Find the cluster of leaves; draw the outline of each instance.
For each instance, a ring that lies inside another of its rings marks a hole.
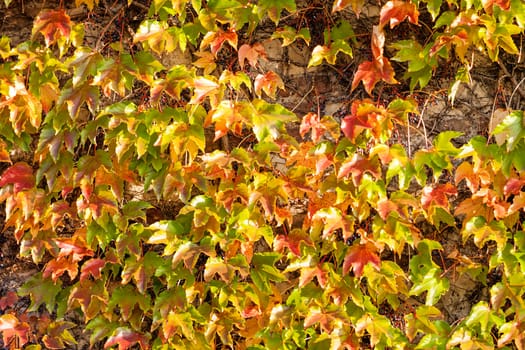
[[[242,349],[358,349],[366,346],[381,348],[485,348],[513,346],[524,349],[524,264],[525,234],[520,230],[525,200],[525,161],[525,124],[522,111],[510,111],[493,133],[500,136],[495,144],[478,135],[459,148],[451,141],[461,134],[448,131],[436,137],[432,146],[409,157],[404,147],[389,140],[395,129],[406,124],[409,115],[418,113],[418,105],[409,96],[382,104],[367,99],[351,101],[351,112],[341,120],[312,112],[300,117],[280,104],[271,102],[285,86],[277,72],[263,70],[259,62],[267,56],[263,42],[248,41],[262,24],[276,27],[268,39],[289,45],[298,39],[310,44],[309,29],[286,26],[281,15],[291,18],[302,13],[293,0],[216,0],[202,1],[154,0],[148,18],[141,23],[129,44],[122,39],[102,49],[84,45],[82,24],[73,23],[64,9],[45,10],[35,19],[32,39],[12,47],[8,37],[0,38],[0,161],[6,164],[0,179],[0,200],[5,203],[5,232],[11,232],[20,244],[20,253],[44,267],[21,288],[0,297],[0,330],[5,348],[57,349],[75,346],[66,314],[80,311],[92,343],[125,350],[137,344],[143,349],[229,348]],[[379,23],[371,29],[371,60],[359,64],[352,88],[361,81],[370,95],[378,82],[396,83],[394,70],[384,51],[386,30],[406,21],[417,26],[420,8],[426,8],[435,21],[434,30],[423,46],[414,39],[392,43],[397,61],[408,62],[405,76],[412,86],[426,86],[435,68],[454,53],[465,66],[458,73],[459,82],[468,78],[467,51],[480,48],[496,61],[500,49],[517,54],[512,34],[523,33],[525,10],[519,0],[451,2],[390,0],[381,7]],[[458,270],[485,284],[489,273],[499,270],[501,278],[490,286],[490,299],[475,304],[467,317],[451,325],[436,305],[449,288],[449,268],[434,261],[443,249],[438,238],[421,231],[423,221],[439,232],[456,227],[464,239],[490,251],[490,257],[474,259],[457,251],[446,258]],[[348,21],[343,21],[324,32],[324,43],[313,48],[309,65],[335,64],[339,53],[350,55],[357,39]],[[140,186],[159,200],[180,203],[167,218],[151,218],[154,201],[127,195],[129,186]],[[196,56],[193,64],[164,67],[157,57],[188,50]],[[361,13],[362,1],[337,1],[331,11]],[[300,121],[300,140],[290,136],[284,126]],[[18,297],[30,297],[29,309],[16,309]],[[468,195],[451,205],[460,185],[468,189]],[[218,64],[221,54],[235,57],[227,68]],[[139,89],[147,97],[132,102],[128,96]],[[218,142],[235,136],[244,140],[234,145]],[[97,2],[77,0],[77,6],[95,7]],[[21,151],[27,159],[13,159]],[[302,202],[302,214],[293,208]],[[205,137],[210,128],[215,137]]]

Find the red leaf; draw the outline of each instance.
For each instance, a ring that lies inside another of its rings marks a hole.
[[[311,112],[303,117],[300,127],[300,135],[304,138],[307,132],[311,131],[311,135],[312,141],[316,143],[319,142],[326,130],[325,126],[321,122],[320,117],[317,113]]]
[[[457,194],[457,190],[455,186],[449,183],[445,184],[440,184],[433,188],[429,186],[425,186],[421,197],[421,201],[423,208],[427,209],[433,202],[435,206],[436,205],[442,207],[448,210],[448,196]]]
[[[89,275],[93,276],[94,279],[99,279],[101,276],[101,272],[104,267],[106,263],[106,260],[94,258],[87,261],[82,265],[80,279],[81,282],[90,277],[89,276]]]
[[[344,163],[339,170],[337,178],[341,178],[347,176],[348,174],[352,174],[352,179],[355,185],[358,186],[365,172],[372,174],[375,178],[379,178],[381,175],[381,170],[378,158],[374,156],[372,160],[363,157],[363,156],[355,153],[351,160]]]
[[[265,92],[269,97],[275,98],[275,95],[278,88],[284,90],[284,83],[280,77],[280,76],[273,72],[274,71],[270,71],[263,75],[258,74],[254,82],[255,93],[259,96],[261,96],[261,90]]]
[[[44,35],[46,46],[49,46],[55,42],[61,36],[69,38],[71,27],[70,17],[63,8],[59,10],[44,10],[36,17],[33,28],[33,36],[39,32]]]
[[[352,91],[362,82],[368,94],[371,95],[373,89],[377,83],[382,80],[393,85],[398,83],[394,76],[395,74],[390,62],[386,57],[382,57],[380,60],[366,61],[360,64],[352,82]]]
[[[333,13],[342,10],[348,6],[351,5],[353,10],[358,18],[359,18],[360,13],[365,1],[363,0],[336,0],[333,5],[332,11]]]
[[[295,229],[287,235],[278,235],[274,240],[274,251],[282,252],[284,248],[288,248],[294,255],[299,256],[301,255],[300,250],[300,244],[302,243],[313,247],[314,246],[310,236],[303,231],[298,229]]]
[[[109,338],[104,345],[104,349],[111,347],[118,344],[118,350],[125,350],[129,348],[136,343],[139,343],[141,349],[149,349],[149,344],[148,338],[143,334],[130,330],[131,329],[121,327],[117,329],[114,335]]]
[[[501,9],[506,10],[504,11],[509,10],[510,6],[510,0],[482,0],[482,3],[484,8],[487,13],[491,14],[493,11],[493,6],[496,5],[500,7]]]
[[[257,305],[250,305],[246,307],[241,311],[241,316],[246,319],[258,316],[262,313],[259,306]]]
[[[333,329],[332,324],[331,324],[334,319],[333,313],[324,313],[318,309],[312,309],[306,317],[304,323],[304,327],[307,328],[311,326],[316,323],[320,324],[322,330],[323,330],[327,333],[331,333]]]
[[[325,271],[318,265],[312,267],[306,267],[301,269],[299,281],[299,287],[304,287],[308,283],[313,280],[314,277],[317,277],[317,280],[321,288],[325,288],[328,280],[326,271]]]
[[[73,261],[69,258],[65,257],[59,257],[49,261],[46,265],[43,273],[43,277],[47,278],[51,276],[53,282],[56,282],[58,278],[67,272],[71,280],[75,279],[78,273],[78,263]]]
[[[7,344],[15,343],[15,339],[19,340],[18,341],[18,346],[22,347],[24,345],[28,342],[28,334],[30,331],[30,326],[26,322],[22,322],[15,316],[11,314],[5,314],[0,317],[0,331],[3,335],[3,344],[7,346]]]
[[[259,57],[266,58],[266,53],[263,45],[259,43],[255,43],[253,46],[247,45],[249,44],[244,44],[239,48],[238,53],[239,64],[242,70],[243,66],[244,68],[245,61],[247,58],[249,65],[255,68],[257,67]]]
[[[376,252],[378,251],[375,245],[369,242],[362,244],[355,244],[351,246],[347,254],[344,259],[343,266],[343,271],[345,274],[349,272],[351,266],[355,276],[359,277],[362,275],[365,264],[371,263],[378,271],[380,267],[380,259]]]
[[[219,50],[221,49],[224,42],[228,42],[233,49],[237,49],[238,38],[236,33],[233,29],[228,31],[208,32],[203,39],[200,46],[201,48],[209,46],[212,53],[216,56]]]
[[[504,192],[505,196],[507,196],[512,195],[510,194],[516,195],[520,193],[522,188],[525,184],[525,180],[513,178],[512,178],[507,181],[507,182],[504,187]]]
[[[392,29],[403,21],[408,18],[410,22],[414,24],[418,24],[418,19],[419,13],[417,8],[415,4],[398,0],[394,0],[386,3],[382,8],[380,14],[380,27],[383,28],[390,21],[390,28]]]
[[[14,306],[14,304],[18,301],[18,297],[16,293],[12,291],[9,291],[6,295],[0,298],[0,311],[2,311],[6,309],[7,308]]]
[[[33,174],[33,170],[27,163],[23,162],[19,162],[8,168],[2,175],[0,179],[0,188],[8,184],[14,184],[14,194],[24,190],[27,190],[35,186],[35,178]]]

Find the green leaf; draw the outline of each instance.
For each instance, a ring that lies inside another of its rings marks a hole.
[[[49,278],[43,278],[41,273],[39,272],[27,280],[18,290],[18,294],[21,296],[25,296],[29,295],[31,299],[31,304],[29,307],[28,311],[37,311],[42,303],[50,313],[53,313],[55,309],[55,299],[62,289],[62,284],[60,280],[54,282]]]
[[[253,126],[253,130],[259,142],[264,140],[268,137],[274,140],[278,138],[281,133],[286,133],[285,127],[285,123],[291,122],[297,120],[297,116],[292,112],[280,104],[271,104],[259,99],[251,101],[256,112],[252,117],[251,121]]]
[[[503,134],[506,136],[507,148],[508,153],[513,150],[519,141],[525,137],[525,132],[523,124],[523,111],[513,111],[507,115],[501,123],[497,125],[493,132],[494,135]]]
[[[278,23],[281,15],[282,10],[285,9],[290,12],[296,12],[296,5],[295,0],[260,0],[258,3],[260,13],[264,13],[268,14],[269,18],[276,24]]]

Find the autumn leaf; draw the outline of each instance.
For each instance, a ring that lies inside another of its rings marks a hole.
[[[13,306],[18,301],[18,297],[16,293],[12,291],[9,291],[8,293],[0,298],[0,311],[3,311]]]
[[[363,243],[355,244],[350,247],[344,259],[343,266],[343,273],[347,274],[350,270],[351,267],[355,276],[359,278],[362,276],[363,270],[365,265],[369,263],[377,270],[379,271],[381,262],[380,258],[377,254],[377,248],[373,243],[369,242],[365,242]]]
[[[372,90],[379,81],[383,81],[390,84],[397,84],[398,82],[394,77],[395,73],[390,62],[386,57],[382,57],[380,60],[366,61],[360,64],[352,82],[352,91],[362,82],[368,95],[372,95]]]
[[[302,28],[298,31],[294,28],[289,26],[285,26],[282,28],[277,28],[275,32],[273,33],[271,38],[274,39],[279,38],[283,40],[282,46],[284,47],[291,44],[299,38],[303,39],[309,46],[311,39],[310,31],[306,28]]]
[[[32,33],[33,37],[39,32],[43,34],[45,39],[46,45],[48,47],[57,41],[60,36],[67,38],[69,38],[72,23],[69,16],[63,8],[58,10],[44,10],[37,16],[34,23]]]
[[[238,58],[241,69],[243,68],[246,60],[248,60],[248,62],[252,67],[256,68],[258,63],[258,59],[261,58],[266,59],[266,53],[263,45],[259,43],[255,43],[255,44],[251,46],[247,44],[243,44],[238,51]]]
[[[204,75],[208,75],[212,73],[216,68],[217,66],[215,61],[215,57],[211,52],[205,51],[198,51],[193,54],[198,57],[199,57],[196,61],[192,62],[195,67],[202,68],[203,70]]]
[[[300,135],[304,138],[307,132],[311,131],[311,135],[312,141],[316,143],[320,141],[321,138],[326,130],[325,126],[321,123],[319,114],[312,112],[308,112],[303,118],[301,122],[300,129]]]
[[[352,180],[357,187],[359,185],[364,174],[368,172],[372,175],[377,179],[381,176],[381,170],[378,158],[374,157],[370,160],[357,153],[349,160],[344,162],[339,169],[337,177],[340,178],[346,177],[348,174],[352,174]]]
[[[33,174],[33,170],[26,162],[20,162],[15,164],[10,167],[4,172],[0,178],[0,187],[4,187],[4,186],[9,184],[13,185],[13,189],[15,194],[21,191],[27,190],[33,188],[35,185],[35,178]]]
[[[285,89],[284,84],[282,80],[279,75],[272,71],[270,71],[264,74],[258,74],[255,79],[254,86],[255,93],[260,97],[261,95],[261,90],[265,92],[269,97],[274,98],[276,97],[276,92],[278,88],[283,90]]]
[[[398,0],[391,0],[386,3],[381,9],[380,16],[380,27],[382,28],[388,23],[390,23],[390,28],[392,29],[403,21],[408,18],[410,22],[414,24],[418,24],[418,20],[419,12],[416,5],[412,3]]]
[[[304,323],[304,327],[307,328],[314,324],[319,323],[323,331],[327,333],[331,333],[333,329],[332,323],[336,318],[334,313],[330,312],[324,312],[318,308],[314,308],[309,310],[308,314],[305,318]]]
[[[89,278],[90,274],[95,280],[100,278],[101,276],[101,272],[104,267],[106,264],[106,260],[102,259],[94,258],[87,261],[83,264],[81,269],[80,280],[81,282]]]
[[[357,17],[358,19],[365,2],[364,0],[335,0],[332,9],[332,13],[343,10],[344,9],[349,6],[351,6],[353,10]]]
[[[191,99],[189,103],[192,104],[199,104],[208,96],[218,93],[219,84],[213,80],[203,77],[198,77],[193,80],[192,85],[194,89],[194,94]]]
[[[455,195],[457,194],[457,190],[455,186],[449,183],[444,184],[439,184],[434,187],[429,186],[425,186],[422,193],[421,201],[423,208],[428,209],[431,204],[439,206],[447,210],[448,211],[449,202],[448,201],[448,196]]]
[[[295,256],[301,256],[300,247],[301,243],[313,247],[314,245],[309,235],[302,230],[298,229],[295,229],[287,235],[280,235],[276,236],[273,243],[275,252],[283,252],[284,248],[288,248]]]
[[[312,267],[305,267],[301,268],[300,272],[299,283],[299,287],[303,287],[311,281],[316,277],[320,287],[322,288],[326,288],[328,281],[328,275],[326,271],[318,264]]]
[[[212,32],[208,32],[204,37],[201,42],[200,47],[201,51],[204,48],[209,46],[212,54],[216,57],[218,52],[226,41],[232,48],[237,49],[238,38],[237,33],[233,30],[224,31],[220,31]]]
[[[3,339],[2,337],[3,342],[6,346],[9,344],[17,344],[18,346],[22,346],[26,344],[28,340],[31,330],[30,326],[25,322],[21,322],[15,315],[9,314],[5,314],[0,316],[0,333],[2,333]]]
[[[511,1],[509,0],[482,0],[483,7],[487,13],[492,14],[494,5],[498,5],[501,9],[506,11],[510,9]]]
[[[138,343],[141,349],[149,349],[149,336],[134,331],[128,328],[120,327],[114,333],[111,337],[109,337],[104,345],[104,349],[107,349],[113,346],[118,345],[118,350],[126,350],[133,346],[134,344]]]
[[[258,4],[268,15],[271,20],[276,24],[279,22],[280,16],[283,9],[287,9],[290,13],[296,11],[296,4],[294,0],[259,0]]]
[[[511,178],[509,179],[508,179],[504,187],[504,195],[506,196],[519,194],[522,190],[523,186],[525,186],[525,180],[517,178]]]

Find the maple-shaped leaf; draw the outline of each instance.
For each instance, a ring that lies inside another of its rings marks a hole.
[[[123,97],[126,95],[126,90],[131,90],[133,83],[133,77],[130,72],[130,68],[134,65],[131,55],[127,54],[123,54],[115,59],[111,58],[106,60],[98,69],[98,72],[93,81],[94,86],[95,85],[101,86],[105,96],[110,97],[112,92],[116,93]]]
[[[57,41],[61,37],[69,38],[72,23],[69,16],[63,8],[58,10],[45,10],[39,13],[34,22],[32,33],[33,37],[39,32],[43,34],[45,39],[46,45],[48,47]]]
[[[511,2],[510,0],[482,0],[482,3],[483,7],[487,13],[492,14],[494,5],[498,6],[503,10],[507,11],[510,8]]]
[[[3,311],[13,306],[18,300],[18,295],[13,291],[9,291],[8,293],[0,298],[0,311]]]
[[[5,314],[0,316],[0,333],[2,333],[2,337],[3,343],[6,347],[10,344],[14,344],[16,348],[24,345],[28,342],[30,333],[31,333],[31,328],[28,323],[20,321],[15,315],[11,314]]]
[[[272,104],[260,99],[253,100],[251,105],[255,112],[251,116],[252,129],[256,137],[259,142],[269,137],[273,140],[278,139],[282,134],[286,134],[285,124],[289,122],[293,122],[297,120],[296,114],[279,104]]]
[[[383,220],[386,220],[390,214],[390,213],[395,212],[399,213],[401,216],[401,211],[399,207],[395,202],[388,199],[382,199],[384,200],[379,200],[377,203],[377,210],[380,216]]]
[[[71,280],[75,279],[78,273],[78,263],[74,261],[71,257],[59,257],[51,260],[47,263],[45,268],[43,272],[43,277],[46,278],[50,277],[55,282],[65,273],[67,272]]]
[[[505,184],[504,189],[504,195],[506,196],[519,194],[522,190],[523,186],[525,186],[525,181],[524,179],[514,178],[509,178]]]
[[[324,313],[321,309],[317,308],[312,308],[314,309],[309,310],[308,314],[305,318],[304,323],[304,328],[307,328],[317,323],[319,323],[322,330],[327,333],[331,333],[333,329],[332,323],[335,318],[333,312]]]
[[[279,22],[280,16],[283,9],[285,9],[291,13],[296,12],[296,4],[295,0],[261,0],[257,3],[261,10],[268,14],[269,18],[276,24]]]
[[[319,114],[312,112],[308,112],[303,118],[301,122],[300,129],[300,135],[304,138],[307,132],[311,131],[311,137],[313,142],[315,143],[319,142],[326,130],[326,128],[321,122]]]
[[[481,183],[486,185],[490,183],[491,179],[490,173],[483,169],[479,169],[478,171],[474,171],[473,165],[469,162],[462,162],[457,168],[455,172],[455,185],[459,184],[463,180],[465,180],[468,188],[473,193],[477,192],[479,188]]]
[[[200,47],[201,51],[204,48],[209,46],[212,54],[216,56],[218,52],[226,41],[232,48],[237,49],[238,38],[237,34],[235,30],[231,30],[225,31],[220,30],[215,32],[209,31],[204,37],[201,42]]]
[[[107,349],[113,346],[118,345],[118,350],[126,350],[133,346],[137,342],[142,350],[149,349],[149,340],[150,336],[132,330],[124,327],[120,327],[115,331],[111,337],[109,337],[104,345],[104,349]]]
[[[94,253],[87,245],[84,238],[81,236],[84,232],[81,230],[76,232],[72,237],[68,238],[59,238],[55,239],[55,243],[60,249],[58,257],[65,257],[72,256],[72,261],[77,262],[81,260],[85,257],[93,257]]]
[[[299,287],[302,288],[316,277],[320,287],[324,289],[327,285],[328,279],[328,273],[318,264],[311,267],[304,267],[300,269]]]
[[[101,272],[104,267],[106,264],[106,260],[103,259],[93,258],[87,261],[83,264],[81,269],[80,280],[81,282],[89,278],[90,274],[95,280],[100,278],[101,276]]]
[[[322,236],[326,238],[333,234],[335,230],[342,229],[344,238],[350,237],[353,232],[353,226],[354,222],[347,216],[342,214],[340,209],[333,207],[324,207],[316,212],[312,217],[312,220],[314,228],[319,227],[319,222],[324,225]]]
[[[422,192],[421,201],[423,208],[428,209],[431,204],[439,206],[447,210],[448,212],[448,196],[455,195],[457,194],[457,190],[455,186],[449,183],[444,184],[439,184],[435,187],[427,186],[424,187]]]
[[[382,28],[388,23],[390,23],[390,28],[393,28],[408,18],[409,21],[414,24],[418,24],[419,11],[414,3],[397,0],[391,0],[386,3],[381,9],[380,14],[380,27]]]
[[[42,339],[42,343],[43,342],[47,349],[64,349],[67,345],[71,346],[77,344],[75,339],[69,330],[77,325],[74,322],[60,321],[51,322],[51,323],[45,328],[46,334]]]
[[[381,260],[377,253],[377,248],[373,243],[369,242],[361,242],[361,243],[352,245],[349,249],[344,259],[343,266],[343,273],[347,274],[350,270],[351,267],[355,276],[359,278],[362,276],[363,270],[365,265],[369,263],[379,272]]]
[[[309,235],[302,230],[298,229],[295,229],[287,235],[279,235],[275,238],[273,243],[275,251],[282,252],[286,246],[295,256],[301,256],[300,248],[300,244],[302,243],[313,247],[314,245]]]
[[[344,9],[349,6],[351,6],[353,10],[357,17],[358,19],[365,2],[364,0],[335,0],[332,9],[332,13],[343,10]]]
[[[148,294],[142,294],[135,288],[128,285],[118,287],[112,291],[110,300],[107,307],[107,311],[113,311],[118,305],[120,312],[121,316],[124,321],[128,321],[132,315],[133,311],[137,305],[141,310],[145,312],[150,309],[151,299]]]
[[[31,304],[28,310],[31,311],[36,311],[43,303],[49,312],[53,312],[55,309],[55,301],[58,294],[63,288],[59,279],[56,283],[49,279],[44,279],[41,273],[37,273],[32,276],[23,286],[18,289],[18,294],[21,296],[25,296],[29,295],[31,299]]]
[[[170,27],[166,21],[146,20],[141,23],[141,24],[133,38],[134,43],[140,42],[158,54],[162,54],[164,52],[173,52],[178,46],[183,51],[185,51],[187,43],[187,37],[182,29],[175,26]]]
[[[96,110],[98,106],[100,93],[98,87],[94,86],[87,82],[86,82],[76,87],[70,85],[66,85],[62,90],[58,103],[60,105],[66,103],[68,110],[70,114],[71,118],[76,119],[79,114],[80,108],[85,102],[91,114],[96,114]]]
[[[4,172],[0,178],[0,187],[4,187],[4,186],[9,184],[13,185],[13,189],[15,194],[21,191],[27,190],[33,188],[35,185],[35,178],[33,174],[33,170],[26,162],[20,162],[13,165],[6,170]]]
[[[192,104],[199,104],[208,96],[218,93],[219,84],[215,81],[201,76],[193,79],[192,86],[194,89],[194,94],[191,99],[189,103]]]
[[[258,74],[254,82],[254,90],[257,96],[261,97],[261,90],[265,92],[269,97],[273,98],[277,97],[275,95],[278,88],[284,90],[285,88],[284,83],[279,75],[272,71],[270,71],[264,74]]]
[[[195,61],[193,63],[194,66],[203,69],[203,73],[204,75],[208,75],[212,73],[216,68],[217,66],[215,60],[216,59],[214,55],[210,52],[206,51],[198,51],[193,54],[198,57],[200,57]],[[223,71],[226,72],[227,70]]]
[[[381,175],[381,169],[378,157],[373,157],[372,159],[364,158],[361,154],[355,153],[353,157],[349,160],[343,163],[339,169],[337,177],[340,178],[346,177],[348,174],[352,174],[352,179],[355,185],[358,187],[364,174],[367,172],[374,176],[377,180]]]
[[[379,81],[383,81],[390,84],[397,84],[398,82],[394,77],[395,73],[389,60],[385,56],[378,60],[366,61],[360,64],[352,82],[352,91],[362,82],[368,95],[372,95],[372,90]]]
[[[274,39],[278,38],[283,40],[282,46],[284,47],[289,45],[295,41],[300,38],[304,40],[308,46],[310,44],[311,38],[310,31],[306,28],[302,28],[298,31],[294,28],[289,26],[285,26],[282,28],[277,28],[270,38]]]
[[[248,60],[248,62],[252,67],[256,68],[258,63],[258,59],[261,58],[266,59],[266,51],[261,43],[256,43],[251,46],[248,44],[244,44],[239,48],[238,53],[238,58],[241,69],[243,68],[246,60]]]
[[[89,280],[85,280],[81,283],[76,283],[72,288],[68,300],[68,308],[72,309],[79,306],[82,311],[85,320],[87,321],[95,317],[101,310],[105,310],[108,302],[108,293],[107,288],[102,280],[93,281]]]

